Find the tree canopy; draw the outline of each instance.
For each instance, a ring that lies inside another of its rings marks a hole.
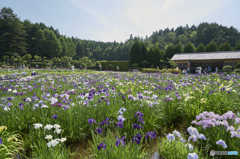
[[[229,51],[232,47],[235,50],[240,50],[240,33],[236,28],[223,26],[216,23],[206,23],[206,22],[190,26],[186,25],[177,27],[176,29],[172,28],[167,28],[153,31],[152,35],[144,35],[145,38],[130,34],[130,37],[123,42],[105,42],[81,39],[77,37],[67,37],[64,35],[60,34],[59,30],[54,28],[53,26],[47,26],[43,23],[33,23],[28,20],[21,21],[11,8],[3,7],[0,12],[0,61],[4,61],[8,62],[12,60],[14,61],[27,54],[31,55],[32,59],[36,55],[42,58],[49,59],[67,57],[77,60],[80,58],[87,57],[91,60],[95,60],[99,61],[103,60],[112,61],[126,61],[130,60],[132,64],[136,63],[140,66],[148,65],[150,62],[155,52],[160,52],[156,47],[160,49],[161,57],[164,56],[163,60],[167,61],[172,58],[175,53],[190,52],[195,52],[195,46],[196,48],[196,52],[202,52]]]

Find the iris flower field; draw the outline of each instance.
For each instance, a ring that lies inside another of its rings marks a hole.
[[[148,73],[112,72],[90,72],[48,73],[44,72],[33,78],[26,80],[20,79],[28,74],[16,75],[1,76],[0,87],[0,158],[17,158],[52,159],[85,158],[108,159],[121,159],[152,158],[154,153],[159,153],[157,158],[178,159],[192,159],[213,158],[210,154],[210,150],[219,151],[237,151],[237,154],[229,156],[213,156],[217,158],[240,158],[240,76],[235,74],[229,75],[221,74],[195,75]],[[77,154],[73,145],[84,142],[90,145],[84,154]],[[180,124],[180,129],[175,127]]]

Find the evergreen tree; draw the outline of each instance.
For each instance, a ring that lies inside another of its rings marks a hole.
[[[133,36],[134,35],[130,34],[130,40],[133,40]]]
[[[38,51],[38,44],[37,39],[40,39],[37,37],[37,33],[40,28],[39,25],[34,24],[30,31],[30,34],[28,35],[30,39],[31,40],[27,42],[29,42],[29,46],[28,53],[29,53],[33,56],[36,55],[40,55]]]
[[[175,53],[174,52],[174,47],[171,43],[170,46],[169,44],[166,50],[164,58],[165,60],[169,60],[173,57]]]
[[[197,29],[196,43],[196,45],[199,45],[201,43],[205,43],[205,41],[204,30],[203,25],[200,24]]]
[[[130,63],[133,64],[137,63],[140,64],[141,62],[142,57],[141,59],[141,53],[142,49],[141,44],[140,45],[139,41],[135,41],[132,46],[130,50]]]
[[[162,60],[164,60],[165,52],[164,50],[160,50],[160,60],[164,61]]]
[[[26,40],[26,36],[27,36],[26,32],[23,28],[23,24],[22,23],[19,19],[16,14],[14,14],[12,9],[10,8],[3,7],[0,12],[0,48],[1,56],[6,55],[10,55],[15,52],[19,53],[20,54],[26,53],[26,47],[27,45]]]
[[[153,57],[155,58],[152,59],[152,63],[155,68],[159,66],[159,62],[161,58],[161,53],[160,49],[156,46],[155,45],[153,52]]]
[[[206,52],[217,52],[217,44],[213,41],[211,41],[206,47]]]
[[[189,42],[185,45],[184,49],[184,53],[191,53],[195,52],[195,46],[190,42]]]
[[[181,43],[181,41],[179,37],[175,38],[175,39],[173,43],[173,45],[177,45],[177,44]]]
[[[182,53],[182,44],[180,43],[174,46],[174,53]]]
[[[196,31],[197,29],[198,28],[194,25],[192,25],[190,29],[192,31]]]
[[[69,36],[68,39],[67,37],[65,41],[68,47],[67,46],[68,50],[68,55],[66,56],[70,57],[74,57],[72,56],[76,55],[76,49],[74,44],[71,38]],[[90,55],[85,56],[88,57],[90,57]],[[89,52],[86,53],[89,54]]]
[[[80,42],[78,42],[76,48],[76,56],[75,54],[74,59],[78,59],[83,57],[85,53],[84,54],[84,49]]]
[[[216,35],[217,27],[212,25],[206,25],[208,26],[204,29],[205,43],[204,42],[205,45],[209,43],[213,40]]]
[[[240,41],[239,41],[234,49],[236,50],[240,50]]]
[[[228,42],[227,40],[226,42],[222,44],[218,47],[218,51],[232,51],[233,49],[232,48]]]
[[[147,60],[150,64],[151,66],[154,62],[154,57],[155,59],[154,55],[154,51],[153,47],[150,47],[150,48],[147,54]]]
[[[164,37],[170,32],[169,28],[165,28],[163,32],[164,36]],[[156,31],[156,33],[157,33],[157,32]]]
[[[141,46],[141,63],[142,61],[147,59],[147,51],[148,51],[144,43],[142,42],[140,42]]]
[[[61,47],[62,49],[61,54],[60,52],[61,57],[68,56],[68,46],[65,41],[64,37],[61,36],[59,40],[60,40]]]
[[[51,57],[52,58],[60,56],[61,50],[61,45],[59,39],[57,39],[57,38],[53,31],[49,30],[47,34],[47,35],[46,39],[44,43],[45,43],[45,51],[44,55],[47,57]]]
[[[181,25],[180,27],[179,27],[175,30],[177,38],[179,35],[185,34],[184,33],[184,31]]]
[[[170,32],[164,37],[164,41],[168,43],[173,43],[174,42],[176,38],[176,34],[172,32]]]
[[[206,52],[206,50],[204,44],[201,43],[201,45],[200,43],[196,49],[196,52]]]
[[[158,41],[158,35],[156,34],[154,34],[152,38],[152,44],[155,45]]]
[[[43,57],[44,52],[45,38],[44,32],[40,29],[39,29],[36,34],[36,39],[35,40],[37,45],[36,46],[36,54]]]

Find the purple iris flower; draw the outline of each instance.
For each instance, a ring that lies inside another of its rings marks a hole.
[[[53,119],[57,119],[59,117],[57,115],[53,115]]]
[[[97,132],[99,134],[101,134],[103,130],[99,127],[94,131]]]
[[[109,119],[107,117],[104,121],[103,119],[102,122],[98,123],[98,125],[103,126],[104,126],[106,122],[109,126],[110,122],[109,124]]]
[[[148,133],[144,133],[146,134],[145,138],[147,139],[148,135],[150,138],[155,138],[156,137],[156,133],[154,132],[146,132]]]
[[[140,144],[140,140],[137,138],[133,138],[132,140],[132,144],[134,141],[138,144]]]
[[[116,127],[123,128],[123,123],[120,119],[120,121],[116,123]]]
[[[135,112],[135,117],[137,117],[137,114],[141,119],[143,116],[143,112],[142,114],[139,110],[136,114]]]
[[[88,96],[88,100],[91,100],[93,97],[92,96]]]
[[[103,141],[102,143],[101,143],[97,146],[98,150],[101,150],[101,148],[106,149],[106,143],[105,145]]]
[[[91,119],[88,119],[88,122],[89,124],[93,124],[93,122],[97,123],[96,122],[93,118],[89,118]]]
[[[3,139],[1,138],[0,138],[0,144],[4,144],[2,143]]]
[[[198,159],[198,155],[195,153],[189,153],[188,155],[188,159]]]
[[[125,145],[125,140],[124,142],[125,137],[125,136],[120,139],[117,137],[116,136],[117,140],[115,144],[117,147],[118,147],[121,142],[124,147]]]
[[[67,109],[70,108],[67,104],[64,108],[65,111]]]
[[[138,121],[142,123],[144,123],[142,118],[139,118]]]
[[[140,134],[136,134],[134,137],[139,139],[139,141],[142,137],[142,135]]]
[[[220,140],[217,141],[216,144],[224,146],[223,147],[223,148],[227,148],[227,146],[225,142],[226,141],[224,141],[220,139]]]
[[[133,123],[133,128],[136,129],[138,129],[138,131],[141,127],[143,130],[143,126],[139,125],[135,123],[134,125]]]
[[[136,134],[132,140],[132,142],[136,141],[137,144],[140,144],[140,139],[141,141],[142,135],[140,134]]]

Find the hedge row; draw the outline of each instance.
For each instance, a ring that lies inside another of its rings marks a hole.
[[[119,71],[128,71],[128,70],[130,66],[130,62],[128,61],[98,61],[97,63],[102,65],[102,70],[107,70],[108,67],[110,71],[111,68],[109,66],[110,64],[114,67],[111,69],[115,71],[116,70],[116,66],[120,67],[119,68]]]
[[[38,65],[38,68],[46,68],[47,67],[47,63],[39,62],[34,62],[30,63],[30,65],[31,68],[36,68],[36,65]]]
[[[176,68],[172,69],[172,68],[167,69],[163,69],[159,70],[161,69],[149,68],[144,68],[140,71],[142,72],[151,73],[176,73],[174,74],[182,73],[180,69],[174,69]]]

